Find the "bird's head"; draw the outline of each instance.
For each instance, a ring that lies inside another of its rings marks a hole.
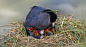
[[[33,31],[34,28],[32,27],[31,26],[29,30],[32,31]]]

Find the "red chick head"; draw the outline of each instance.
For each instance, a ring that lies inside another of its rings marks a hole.
[[[31,26],[29,30],[32,31],[33,31],[34,28],[32,27]]]
[[[35,31],[35,35],[37,36],[38,35],[38,31]]]

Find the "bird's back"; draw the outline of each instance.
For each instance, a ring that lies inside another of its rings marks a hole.
[[[36,17],[32,17],[30,18],[25,21],[25,26],[33,27],[37,29],[44,29],[50,25],[50,15],[46,13],[41,13]]]
[[[29,13],[28,14],[26,18],[26,20],[31,17],[36,17],[44,10],[46,9],[39,6],[33,6]]]

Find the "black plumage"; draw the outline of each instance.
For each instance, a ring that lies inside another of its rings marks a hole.
[[[23,26],[28,27],[33,27],[37,29],[44,29],[50,25],[50,15],[46,13],[41,13],[36,17],[31,17],[25,21],[25,25]]]
[[[33,27],[38,30],[43,30],[50,27],[53,27],[49,25],[52,25],[52,23],[56,23],[55,22],[57,18],[57,16],[52,10],[43,8],[39,6],[33,6],[29,13],[28,14],[26,18],[26,20],[24,24],[24,25],[26,29],[27,35],[29,34],[31,37],[32,35],[31,31],[28,30],[30,29],[28,28]],[[54,27],[56,25],[52,26]]]

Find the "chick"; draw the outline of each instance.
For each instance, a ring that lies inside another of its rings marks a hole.
[[[49,30],[49,29],[45,29],[44,34],[44,36],[50,36],[54,34]]]
[[[53,27],[51,30],[53,33],[54,35],[55,33],[55,31]]]
[[[33,34],[31,36],[35,38],[40,39],[41,34],[40,36],[40,30],[35,29],[34,27],[30,27],[30,29],[29,29],[31,33],[29,34]]]

